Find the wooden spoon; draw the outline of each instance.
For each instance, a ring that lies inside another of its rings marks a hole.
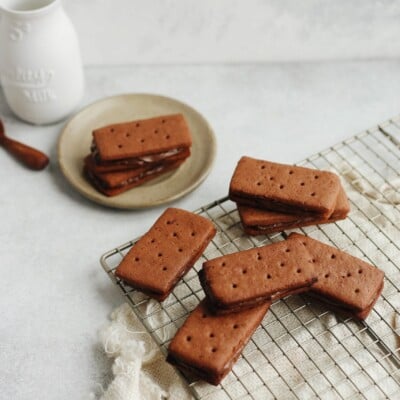
[[[5,128],[0,118],[0,145],[5,149],[17,159],[29,168],[35,170],[41,170],[45,168],[49,162],[49,158],[43,153],[31,147],[9,138],[5,134]]]

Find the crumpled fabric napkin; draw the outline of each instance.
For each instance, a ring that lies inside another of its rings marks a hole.
[[[184,400],[192,398],[173,368],[165,362],[164,357],[161,352],[156,346],[152,339],[127,303],[120,306],[111,313],[111,322],[100,331],[100,340],[107,356],[114,359],[112,370],[115,377],[106,390],[98,395],[92,393],[90,398],[102,400],[151,400],[180,399]]]

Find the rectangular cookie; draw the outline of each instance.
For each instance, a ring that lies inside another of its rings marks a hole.
[[[136,164],[142,162],[158,162],[188,149],[192,143],[191,135],[187,124],[182,114],[175,114],[109,125],[93,131],[93,139],[92,152],[97,163],[110,163],[113,165],[121,163],[126,164],[132,163]]]
[[[124,171],[119,171],[103,173],[95,173],[86,164],[84,167],[84,173],[96,189],[107,196],[111,197],[122,193],[128,190],[143,184],[169,171],[176,169],[182,164],[184,160],[179,160],[174,162],[166,162],[136,169],[131,169]]]
[[[383,271],[345,252],[316,240],[297,233],[292,233],[288,239],[288,243],[292,240],[300,241],[304,244],[312,258],[318,280],[311,288],[311,292],[315,294],[320,298],[341,309],[349,311],[355,316],[360,319],[365,319],[368,315],[381,292],[383,287],[384,277]]]
[[[115,271],[115,275],[133,287],[160,301],[164,300],[170,293],[179,280],[193,265],[203,252],[216,233],[216,229],[211,221],[199,215],[183,210],[175,208],[168,208],[158,219],[148,232],[138,240],[123,259]]]
[[[238,203],[252,207],[263,208],[274,211],[296,214],[308,214],[312,213],[326,219],[330,217],[334,210],[341,185],[338,176],[330,172],[295,166],[280,164],[248,157],[242,157],[237,165],[230,183],[229,194],[230,199]]]
[[[298,228],[313,225],[317,225],[327,223],[331,223],[346,218],[350,210],[350,205],[344,190],[341,186],[337,199],[334,211],[331,216],[327,219],[316,216],[312,214],[308,215],[298,215],[272,211],[246,206],[239,204],[237,206],[243,227],[244,231],[249,235],[263,235],[290,229]]]
[[[270,304],[266,303],[253,308],[236,313],[223,315],[214,315],[204,299],[189,316],[169,345],[167,361],[185,372],[189,372],[193,376],[204,380],[214,385],[218,385],[221,381],[230,371],[253,333],[261,322],[269,308]]]
[[[278,299],[288,295],[308,290],[316,280],[316,276],[311,258],[301,240],[284,241],[215,258],[204,263],[199,275],[202,286],[210,302],[216,313],[232,312],[242,310],[269,301]]]

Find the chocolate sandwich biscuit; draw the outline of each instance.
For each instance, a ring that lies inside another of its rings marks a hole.
[[[124,168],[131,166],[135,167],[142,166],[146,163],[152,163],[166,160],[170,157],[175,157],[179,154],[185,152],[190,148],[192,141],[189,128],[182,114],[174,114],[129,122],[114,124],[94,130],[93,135],[92,154],[96,163],[103,166],[120,166]]]
[[[148,232],[136,242],[120,263],[115,272],[116,276],[123,280],[133,287],[160,301],[164,300],[170,293],[179,280],[193,265],[201,255],[217,231],[212,222],[205,218],[196,214],[176,208],[168,208],[158,219]]]
[[[269,301],[278,299],[288,295],[305,291],[316,281],[316,276],[311,258],[302,241],[298,240],[285,241],[280,242],[215,258],[204,263],[199,275],[202,286],[216,313],[221,313],[241,310]]]
[[[315,294],[320,298],[332,304],[341,309],[349,311],[355,316],[360,319],[365,319],[368,315],[381,292],[383,287],[384,274],[383,271],[345,252],[316,240],[297,233],[292,233],[288,239],[288,243],[292,240],[298,241],[302,241],[312,258],[318,280],[311,288],[311,292]]]
[[[350,210],[350,205],[344,190],[341,186],[337,199],[334,211],[328,219],[317,216],[315,214],[303,215],[298,215],[272,211],[246,206],[239,204],[237,206],[243,227],[244,231],[249,235],[263,235],[290,229],[298,228],[313,225],[317,225],[327,223],[331,223],[346,218]]]
[[[119,171],[103,173],[96,173],[86,165],[84,167],[84,173],[88,179],[98,191],[110,197],[120,194],[128,190],[143,184],[165,173],[177,168],[182,164],[184,160],[179,160],[174,162],[166,162],[136,169],[131,169],[123,171]]]
[[[270,305],[266,303],[253,308],[236,313],[223,315],[216,315],[211,312],[205,299],[203,300],[189,316],[169,345],[167,361],[176,366],[184,372],[188,372],[195,377],[202,379],[214,385],[218,385],[221,381],[230,371],[247,343],[268,310]]]
[[[312,213],[323,218],[329,218],[334,210],[341,185],[338,176],[331,172],[316,170],[308,168],[275,163],[242,156],[236,168],[230,183],[229,195],[230,199],[240,204],[258,208],[263,208],[274,211],[296,214],[308,214]]]

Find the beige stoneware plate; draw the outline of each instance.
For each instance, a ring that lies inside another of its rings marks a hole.
[[[75,189],[91,200],[106,206],[125,209],[133,209],[149,207],[163,204],[179,198],[192,191],[206,178],[210,171],[215,157],[216,147],[215,137],[211,127],[202,115],[188,105],[174,99],[162,96],[149,94],[126,94],[103,99],[88,106],[75,115],[65,126],[60,136],[58,144],[58,158],[62,173]],[[182,113],[187,121],[192,134],[193,142],[191,156],[176,170],[165,174],[145,184],[114,197],[107,197],[96,191],[87,181],[82,173],[83,159],[90,151],[93,129],[109,124],[173,113]]]

